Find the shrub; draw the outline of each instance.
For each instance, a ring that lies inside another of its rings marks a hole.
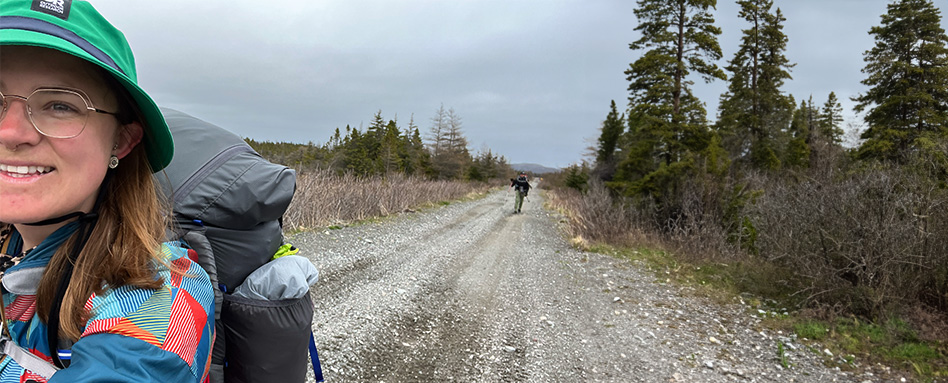
[[[358,177],[350,173],[341,175],[329,170],[318,170],[298,173],[296,194],[284,218],[284,227],[289,230],[335,225],[396,213],[427,204],[458,199],[475,192],[483,192],[489,189],[490,184],[455,181],[437,181],[397,174],[392,174],[388,176]]]
[[[902,167],[874,167],[849,173],[825,174],[812,174],[800,180],[760,175],[752,182],[766,187],[766,191],[747,212],[758,231],[757,245],[763,257],[794,272],[806,282],[799,291],[809,304],[843,305],[845,311],[865,316],[878,317],[926,299],[943,310],[948,309],[948,286],[945,282],[945,271],[948,266],[948,192],[927,178]]]

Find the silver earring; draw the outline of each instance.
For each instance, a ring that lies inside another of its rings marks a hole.
[[[118,166],[119,162],[119,158],[117,156],[113,155],[110,158],[108,166],[110,169],[114,169]]]

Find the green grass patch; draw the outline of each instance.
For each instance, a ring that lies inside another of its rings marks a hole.
[[[924,343],[913,342],[911,343],[903,343],[891,348],[886,355],[897,360],[912,362],[931,362],[944,357],[939,351]]]
[[[694,287],[704,296],[723,302],[732,302],[734,297],[745,292],[763,299],[749,299],[751,305],[756,308],[762,305],[761,300],[773,301],[775,306],[782,306],[778,302],[787,302],[781,307],[792,307],[794,302],[791,296],[794,290],[785,271],[768,265],[750,261],[727,263],[691,263],[680,260],[668,251],[643,247],[637,248],[620,248],[605,244],[597,243],[589,246],[588,251],[609,255],[621,259],[640,262],[649,270],[653,272],[658,282],[673,282]]]
[[[922,341],[908,323],[898,318],[890,319],[881,323],[853,317],[839,318],[832,322],[822,321],[807,318],[793,317],[787,322],[793,322],[792,327],[799,337],[821,342],[822,347],[826,347],[843,358],[841,362],[852,364],[854,358],[848,355],[855,355],[863,365],[879,363],[914,373],[920,381],[932,381],[939,378],[948,377],[948,355],[946,345],[939,342],[928,342]]]
[[[829,328],[822,322],[810,320],[805,320],[792,326],[796,334],[800,337],[819,341],[827,338],[829,334]]]
[[[781,366],[785,369],[790,369],[790,364],[788,358],[785,352],[784,345],[783,343],[778,341],[777,357],[780,362]]]

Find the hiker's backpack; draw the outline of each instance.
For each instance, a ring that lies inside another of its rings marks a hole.
[[[315,267],[303,257],[286,257],[270,261],[283,243],[282,217],[290,203],[296,187],[295,170],[265,160],[237,135],[179,111],[163,108],[162,112],[172,132],[175,145],[175,157],[168,167],[156,175],[164,192],[173,200],[174,222],[170,237],[181,241],[197,254],[197,261],[208,273],[215,288],[216,337],[210,367],[211,383],[268,382],[303,382],[305,378],[308,362],[312,361],[317,381],[323,381],[311,329],[313,308],[307,287],[315,281]],[[307,350],[313,359],[307,360]]]
[[[526,195],[528,191],[527,185],[527,177],[521,175],[514,181],[515,185],[515,190],[520,192]]]

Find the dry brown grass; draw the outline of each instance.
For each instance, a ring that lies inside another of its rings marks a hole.
[[[646,223],[647,220],[640,211],[614,201],[605,187],[599,182],[591,181],[586,193],[581,193],[575,189],[561,188],[550,190],[547,194],[549,206],[563,213],[568,219],[567,234],[574,239],[574,245],[581,247],[587,247],[596,243],[604,243],[617,246],[634,247],[651,244],[658,244],[657,239]]]
[[[727,242],[727,235],[720,224],[721,214],[715,205],[722,196],[714,194],[715,190],[702,183],[692,183],[681,189],[682,210],[674,219],[661,219],[655,206],[633,206],[631,200],[613,197],[600,181],[590,180],[586,193],[567,188],[557,188],[549,192],[550,206],[563,212],[569,219],[568,233],[571,238],[582,238],[590,244],[600,243],[629,248],[646,247],[671,251],[679,256],[691,261],[721,262],[739,257],[735,246]]]
[[[302,230],[308,228],[342,225],[371,218],[384,216],[436,203],[460,199],[475,193],[484,193],[490,188],[489,184],[457,181],[435,181],[395,174],[384,177],[361,178],[350,174],[339,175],[327,170],[300,172],[297,179],[297,189],[293,200],[284,217],[284,227],[288,230]]]

